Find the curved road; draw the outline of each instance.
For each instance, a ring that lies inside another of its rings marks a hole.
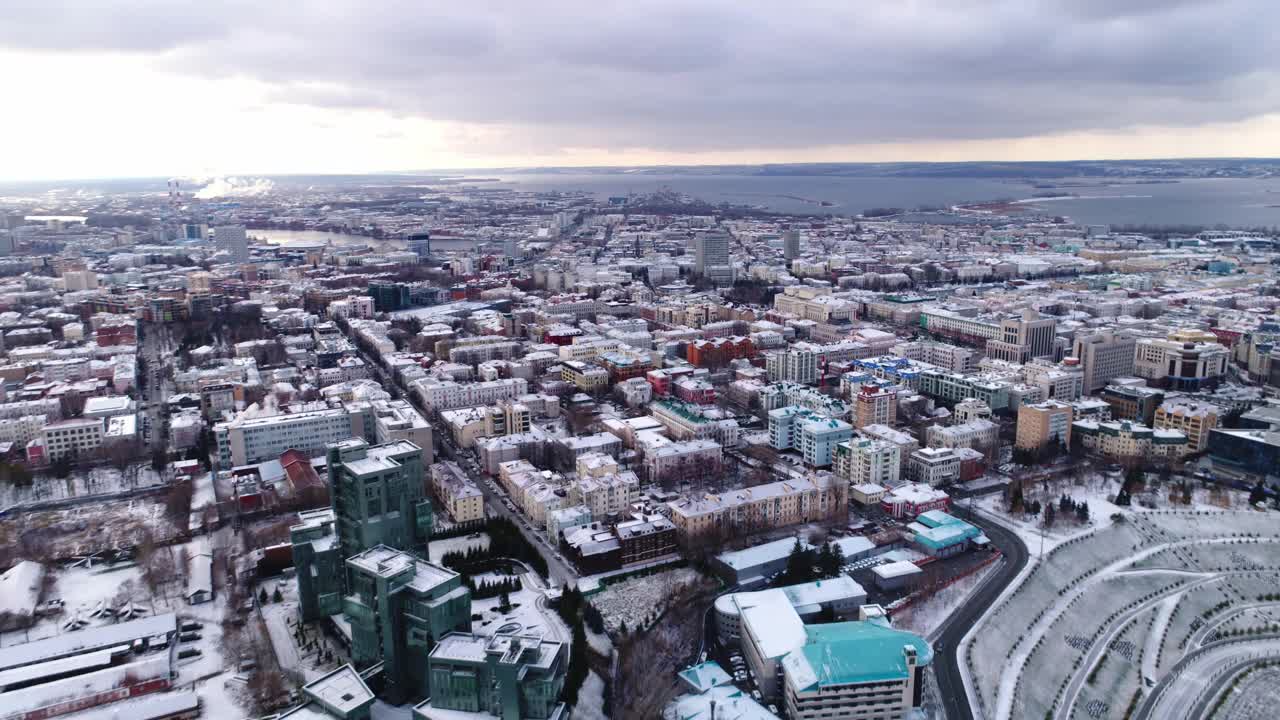
[[[1246,666],[1258,662],[1262,656],[1272,658],[1280,655],[1280,635],[1261,635],[1253,638],[1241,638],[1215,642],[1187,655],[1166,674],[1141,703],[1134,717],[1141,720],[1178,717],[1193,707],[1203,707],[1219,694],[1230,677]],[[1200,702],[1207,697],[1208,701]]]
[[[981,516],[964,512],[962,508],[955,507],[955,514],[980,527],[1005,557],[991,576],[958,608],[943,623],[934,644],[935,653],[934,672],[946,717],[950,720],[973,720],[974,716],[960,671],[957,649],[964,636],[1027,564],[1029,556],[1026,546],[1015,533]]]

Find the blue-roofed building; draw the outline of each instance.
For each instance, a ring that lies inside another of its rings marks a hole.
[[[878,606],[864,606],[858,621],[803,626],[780,602],[776,608],[768,608],[757,624],[751,616],[745,619],[744,654],[760,682],[760,690],[768,700],[780,699],[785,704],[786,716],[794,720],[818,720],[822,718],[853,718],[876,720],[899,720],[921,704],[921,670],[932,662],[933,652],[928,642],[916,634],[892,628]]]
[[[980,529],[940,510],[933,510],[920,514],[908,527],[913,533],[913,544],[930,556],[944,558],[963,552],[972,544],[985,545],[987,541]]]
[[[689,668],[679,673],[678,677],[687,692],[674,699],[663,714],[663,718],[673,718],[677,720],[722,720],[729,718],[736,720],[776,720],[776,716],[732,684],[732,679],[716,662],[707,662]]]

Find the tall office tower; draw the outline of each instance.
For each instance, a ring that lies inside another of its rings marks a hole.
[[[424,230],[406,233],[405,237],[407,250],[418,255],[420,261],[424,260],[430,256],[430,231]]]
[[[987,354],[994,358],[1011,362],[1024,363],[1036,358],[1054,358],[1056,345],[1056,318],[1043,316],[1035,310],[1027,308],[1019,314],[1001,319],[998,338],[987,341],[986,347]]]
[[[202,241],[207,240],[208,230],[208,226],[205,224],[183,224],[180,228],[180,235],[183,240]]]
[[[695,239],[696,271],[698,276],[707,278],[718,285],[728,285],[733,283],[733,271],[730,261],[730,235],[725,231],[714,229],[697,235]]]
[[[214,238],[215,246],[218,250],[228,252],[232,261],[236,263],[247,263],[250,258],[246,229],[242,226],[221,226],[214,229]]]
[[[790,382],[802,384],[813,384],[817,382],[819,372],[817,358],[817,354],[810,350],[793,348],[786,351],[772,353],[767,356],[766,361],[767,371],[770,382]]]
[[[1105,387],[1110,380],[1119,377],[1129,376],[1134,373],[1136,339],[1130,336],[1109,331],[1079,336],[1074,339],[1072,354],[1079,361],[1083,374],[1083,394],[1090,395]]]
[[[433,514],[430,500],[426,498],[421,447],[403,440],[371,446],[362,440],[353,438],[329,446],[327,456],[329,479],[341,557],[348,558],[381,544],[404,550],[424,547],[432,530]]]
[[[784,258],[788,260],[792,260],[800,257],[800,235],[798,230],[788,230],[783,233],[783,242]]]
[[[504,239],[504,253],[506,256],[514,259],[519,257],[520,251],[518,240],[514,237],[508,237]]]

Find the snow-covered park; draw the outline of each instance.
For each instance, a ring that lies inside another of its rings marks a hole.
[[[1182,658],[1229,632],[1260,632],[1280,617],[1280,526],[1274,513],[1249,509],[1146,510],[1116,507],[1103,493],[1081,493],[1093,507],[1090,522],[1066,525],[1046,534],[1044,556],[1039,558],[1040,524],[1029,520],[1013,524],[1024,537],[1033,556],[1028,567],[967,636],[959,651],[980,715],[999,720],[1028,717],[1127,718]]]

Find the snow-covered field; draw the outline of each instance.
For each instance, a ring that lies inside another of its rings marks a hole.
[[[925,637],[931,637],[951,613],[997,568],[994,563],[965,577],[940,590],[927,598],[893,614],[893,623],[895,627],[913,632]]]
[[[430,541],[428,550],[430,562],[439,563],[445,554],[452,552],[462,552],[472,547],[481,548],[487,548],[489,544],[489,538],[487,533],[478,533],[479,537],[474,538],[467,536],[462,536],[440,540]]]
[[[98,467],[74,470],[67,478],[57,478],[49,474],[37,475],[30,486],[0,485],[0,509],[28,503],[39,503],[112,494],[145,487],[161,485],[165,482],[148,463],[136,463],[122,471],[113,467]]]
[[[481,635],[490,635],[503,626],[517,622],[525,631],[542,631],[545,638],[569,643],[572,638],[570,631],[551,608],[545,606],[545,599],[535,582],[527,574],[521,576],[523,590],[508,595],[512,608],[505,612],[500,610],[501,596],[472,601],[472,614],[481,616],[479,620],[473,618],[472,631]]]
[[[645,617],[662,613],[667,600],[680,585],[696,582],[699,577],[698,572],[691,568],[679,568],[646,576],[629,579],[609,586],[598,594],[591,596],[590,601],[603,615],[606,628],[611,633],[616,632],[624,621],[630,630],[635,629]]]
[[[1280,586],[1280,523],[1276,514],[1247,510],[1148,511],[1118,508],[1094,494],[1089,501],[1095,527],[1046,539],[1046,551],[970,633],[960,649],[985,716],[1001,720],[1058,713],[1096,719],[1123,716],[1144,675],[1165,673],[1182,654],[1198,647],[1210,633],[1205,621],[1242,604],[1267,605],[1230,622],[1259,624],[1280,606],[1265,599]],[[1034,557],[1039,536],[1026,535]],[[1092,682],[1085,681],[1102,660]]]
[[[18,548],[35,556],[62,559],[95,552],[131,547],[142,542],[147,535],[160,542],[177,537],[177,529],[166,515],[162,495],[101,502],[91,502],[50,510],[15,513],[0,519],[0,545]]]

